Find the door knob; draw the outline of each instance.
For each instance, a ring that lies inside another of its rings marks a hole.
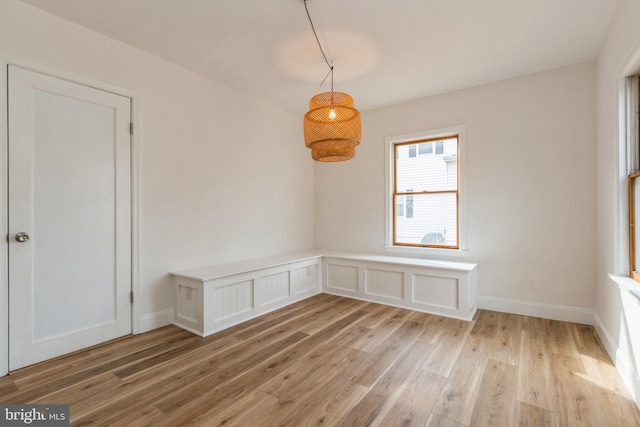
[[[23,232],[20,232],[15,235],[15,240],[18,242],[23,243],[28,241],[29,240],[29,236],[27,233]]]

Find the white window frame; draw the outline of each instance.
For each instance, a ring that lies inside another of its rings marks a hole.
[[[386,182],[385,199],[385,251],[394,253],[426,256],[463,257],[467,255],[466,236],[466,212],[465,208],[466,188],[465,182],[466,172],[466,133],[465,126],[461,125],[452,127],[425,131],[409,134],[387,137],[385,145]],[[449,137],[458,135],[458,159],[459,177],[458,186],[459,236],[458,249],[416,247],[393,245],[393,209],[394,169],[395,165],[394,158],[394,144],[416,142],[423,140]]]

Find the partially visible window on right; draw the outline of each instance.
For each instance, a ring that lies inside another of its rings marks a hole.
[[[629,269],[631,278],[640,282],[640,247],[640,76],[636,75],[628,78],[626,84],[626,110],[627,114],[626,123],[627,162],[628,178],[629,233]]]

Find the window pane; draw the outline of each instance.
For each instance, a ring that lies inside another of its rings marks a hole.
[[[405,197],[403,196],[396,196],[395,199],[396,212],[396,216],[403,216],[405,215],[404,210],[404,201]]]
[[[457,157],[458,143],[457,136],[440,141],[436,142],[436,152],[438,152],[438,144],[440,144],[443,155],[435,156],[418,156],[410,157],[411,147],[415,148],[415,144],[407,145],[396,145],[396,175],[397,179],[396,184],[396,192],[402,192],[407,188],[412,188],[417,192],[452,190],[457,190]],[[401,155],[404,151],[409,155]]]
[[[413,218],[413,196],[406,196],[406,217],[409,218]]]
[[[408,214],[408,199],[406,217],[396,218],[396,230],[395,243],[400,244],[433,245],[457,247],[457,198],[455,192],[446,194],[417,194],[413,196],[412,209],[412,218]]]
[[[416,146],[414,145],[409,145],[409,158],[416,157]]]
[[[419,154],[428,154],[433,153],[433,143],[429,142],[427,143],[423,143],[419,144]]]

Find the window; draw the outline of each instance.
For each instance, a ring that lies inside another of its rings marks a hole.
[[[390,197],[389,206],[395,207],[395,215],[391,215],[390,234],[389,241],[392,247],[460,249],[459,178],[459,153],[460,137],[459,132],[452,132],[440,137],[419,139],[390,139],[389,158],[393,159],[390,176]],[[399,205],[403,205],[404,216],[399,214]],[[420,156],[415,155],[416,145]]]
[[[634,76],[627,79],[627,101],[626,105],[627,115],[627,136],[627,153],[628,187],[629,227],[629,269],[631,278],[640,282],[640,238],[640,116],[640,91],[639,76]]]
[[[414,144],[410,144],[408,148],[409,148],[409,158],[416,157],[416,146]]]

